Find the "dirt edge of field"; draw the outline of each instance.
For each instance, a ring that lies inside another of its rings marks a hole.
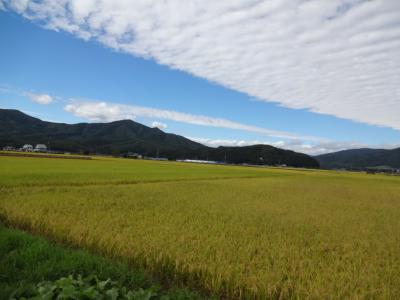
[[[67,155],[47,154],[37,154],[21,153],[17,153],[13,152],[9,153],[5,152],[0,152],[0,156],[18,157],[41,158],[47,158],[66,159],[73,159],[86,160],[90,160],[93,158],[89,156]]]

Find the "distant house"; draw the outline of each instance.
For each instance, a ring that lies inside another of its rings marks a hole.
[[[138,153],[135,153],[130,152],[126,153],[125,155],[122,155],[126,158],[129,158],[142,159],[142,155]]]
[[[15,151],[15,147],[11,146],[5,146],[4,148],[3,146],[3,151]]]
[[[216,164],[218,163],[214,161],[202,160],[186,159],[182,159],[184,160],[177,160],[175,161],[182,162],[193,163],[210,164]]]
[[[32,152],[34,150],[33,146],[29,144],[25,144],[22,148],[22,151],[27,152]]]
[[[46,145],[42,144],[37,144],[34,150],[36,152],[47,152],[48,150]]]
[[[369,174],[381,173],[388,174],[398,174],[400,173],[400,169],[394,168],[390,166],[377,166],[373,167],[370,167],[366,168],[366,173]]]

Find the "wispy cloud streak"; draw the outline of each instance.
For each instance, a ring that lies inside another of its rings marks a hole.
[[[363,143],[355,142],[331,141],[311,143],[299,140],[283,141],[285,140],[277,141],[251,140],[240,140],[218,139],[203,138],[187,136],[187,138],[211,147],[225,146],[229,147],[240,146],[247,146],[259,144],[268,145],[280,148],[286,149],[311,155],[317,155],[351,149],[367,148],[384,149],[391,149],[400,147],[400,144],[392,144],[368,145]]]
[[[260,127],[244,124],[226,119],[186,113],[141,106],[110,103],[102,101],[92,101],[73,99],[71,103],[65,106],[64,110],[78,116],[96,122],[107,122],[125,119],[134,119],[139,116],[154,119],[170,120],[172,121],[195,125],[213,127],[223,128],[246,131],[256,133],[267,136],[289,139],[316,140],[323,140],[321,138],[310,136],[300,136],[295,134],[279,131],[272,130]]]

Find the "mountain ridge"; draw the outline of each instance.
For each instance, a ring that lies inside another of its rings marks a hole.
[[[270,165],[285,164],[289,166],[318,168],[318,162],[313,158],[305,154],[278,148],[268,145],[256,145],[240,147],[223,147],[213,148],[172,133],[167,133],[157,128],[152,128],[131,120],[122,120],[105,123],[79,123],[75,124],[59,123],[44,121],[26,114],[17,110],[0,109],[0,146],[9,146],[20,147],[25,144],[47,144],[53,150],[83,153],[120,155],[133,152],[152,157],[165,157],[171,159],[196,159],[220,161],[239,164],[266,164]]]
[[[337,168],[354,169],[364,169],[369,167],[384,166],[388,166],[394,168],[400,168],[400,148],[390,149],[381,149],[362,148],[358,149],[353,149],[343,150],[336,152],[319,155],[315,157],[319,163],[322,168],[333,169]]]

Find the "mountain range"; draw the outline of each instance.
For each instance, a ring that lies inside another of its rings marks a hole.
[[[374,149],[364,148],[362,149],[355,149],[345,150],[337,152],[320,155],[315,157],[319,162],[321,167],[329,169],[341,168],[357,170],[363,169],[369,167],[384,166],[388,166],[394,168],[400,168],[400,148],[390,150],[384,149]]]
[[[296,167],[319,168],[318,160],[305,154],[282,149],[267,145],[257,145],[241,147],[221,147],[215,148],[206,146],[178,135],[164,132],[157,128],[152,128],[130,120],[124,120],[107,123],[85,123],[71,124],[48,122],[35,118],[17,110],[0,109],[0,146],[8,146],[21,147],[25,144],[46,144],[51,150],[77,153],[122,155],[131,152],[151,157],[164,157],[170,159],[194,159],[209,160],[240,164],[257,164],[274,165],[278,164]]]

